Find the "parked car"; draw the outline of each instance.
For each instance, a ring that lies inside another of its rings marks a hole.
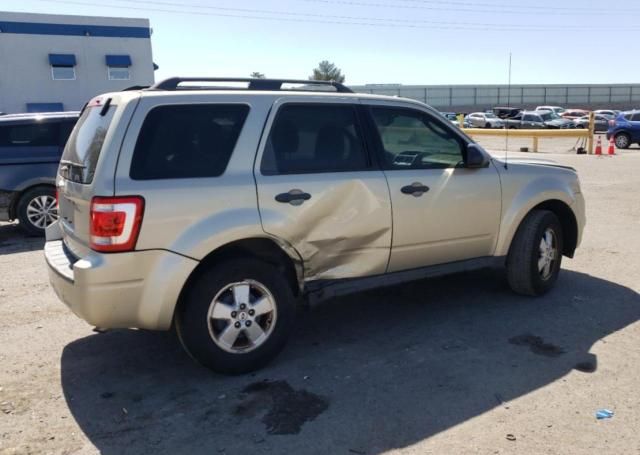
[[[483,128],[503,128],[504,124],[502,120],[498,118],[495,114],[491,113],[481,112],[474,112],[476,113],[471,113],[466,116],[465,120],[467,120],[472,127]]]
[[[589,111],[582,109],[566,109],[560,116],[565,119],[571,120],[589,115]]]
[[[633,111],[622,112],[614,119],[609,121],[609,126],[606,135],[608,141],[613,136],[617,148],[624,149],[628,148],[632,143],[636,143],[640,144],[640,111]]]
[[[513,129],[540,129],[544,128],[557,129],[574,128],[575,126],[572,121],[564,119],[551,111],[524,111],[511,119],[503,119],[506,128]]]
[[[43,235],[45,227],[57,219],[55,192],[55,178],[63,148],[78,117],[78,112],[60,112],[58,113],[10,114],[0,117],[0,221],[10,221],[18,218],[20,227],[30,235]]]
[[[553,112],[558,115],[561,115],[565,110],[565,109],[559,106],[550,106],[546,105],[548,106],[537,106],[535,110],[536,111],[549,111]]]
[[[604,115],[600,115],[594,114],[594,132],[603,132],[608,130],[609,124],[609,120],[614,118],[612,116]],[[589,128],[589,115],[581,117],[573,120],[576,128]]]
[[[512,118],[519,114],[523,110],[519,108],[509,107],[494,107],[492,110],[493,112],[498,118],[503,119],[508,118]]]
[[[181,89],[184,83],[199,80],[174,78],[156,84],[152,89],[105,94],[90,101],[66,146],[57,177],[60,219],[47,228],[45,255],[53,290],[77,315],[100,328],[133,327],[166,331],[174,326],[185,349],[202,364],[222,373],[243,373],[260,367],[276,356],[293,330],[297,301],[312,301],[435,275],[490,266],[504,267],[510,287],[517,293],[536,296],[551,290],[558,278],[563,254],[571,258],[580,242],[585,219],[584,202],[576,171],[549,161],[496,160],[433,109],[415,100],[378,95],[360,95],[335,82],[303,81],[333,92],[280,90],[283,84],[297,81],[247,79],[245,90]],[[200,82],[220,82],[207,77]]]
[[[462,115],[452,112],[441,112],[442,115],[453,124],[456,126],[459,126],[458,115]],[[471,125],[464,117],[463,119],[463,128],[467,128],[471,127]]]
[[[594,110],[596,111],[592,111],[596,114],[604,115],[608,115],[614,117],[614,118],[621,112],[618,110]]]

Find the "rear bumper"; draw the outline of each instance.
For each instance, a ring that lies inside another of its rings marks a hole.
[[[184,284],[198,262],[174,253],[160,250],[141,251],[113,254],[102,254],[93,252],[82,258],[75,258],[66,248],[62,240],[48,240],[45,245],[45,255],[51,284],[58,297],[79,317],[93,325],[104,328],[141,328],[155,330],[165,330],[170,328],[177,300]]]

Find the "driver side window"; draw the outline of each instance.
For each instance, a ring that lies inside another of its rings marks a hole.
[[[388,170],[411,169],[440,169],[456,167],[463,162],[463,141],[441,123],[421,112],[400,108],[372,107],[371,112],[380,137],[383,148],[383,167]]]

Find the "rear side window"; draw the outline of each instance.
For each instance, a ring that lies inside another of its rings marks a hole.
[[[130,170],[130,177],[135,180],[169,179],[207,177],[216,177],[223,174],[229,161],[247,116],[249,109],[248,105],[203,104],[205,105],[169,105],[156,107],[149,112],[143,124],[135,147]]]
[[[0,127],[0,146],[9,147],[35,147],[50,146],[55,147],[59,146],[59,123],[55,122],[35,122],[31,124],[9,125]]]
[[[633,114],[633,115],[631,119],[633,121],[640,121],[640,113],[637,113]]]
[[[92,182],[99,156],[103,146],[106,135],[117,107],[112,104],[105,113],[103,106],[87,107],[81,115],[66,144],[62,157],[60,170],[63,177],[76,182],[87,184]],[[101,111],[105,115],[100,115]]]
[[[290,104],[280,108],[270,132],[261,164],[262,175],[274,175],[337,172],[365,170],[370,166],[360,131],[354,106],[342,104]]]

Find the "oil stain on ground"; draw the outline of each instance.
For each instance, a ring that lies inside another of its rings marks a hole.
[[[550,343],[545,343],[543,338],[529,334],[524,334],[522,335],[516,336],[509,339],[509,343],[520,346],[528,346],[533,353],[549,357],[557,357],[565,353],[563,349]]]
[[[234,415],[245,418],[264,413],[261,421],[266,425],[268,434],[296,434],[300,432],[303,424],[314,419],[328,408],[329,403],[327,399],[303,389],[295,390],[285,381],[263,381],[250,384],[242,390],[242,403],[237,406],[234,411]]]

